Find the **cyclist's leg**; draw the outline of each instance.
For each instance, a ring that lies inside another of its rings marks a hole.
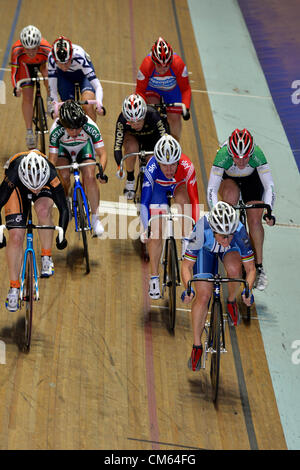
[[[241,272],[242,262],[240,254],[237,250],[228,250],[222,260],[228,277],[233,278],[241,278]],[[228,301],[232,302],[235,300],[240,288],[239,284],[235,282],[227,283],[228,289]]]
[[[95,105],[93,104],[86,104],[88,105],[83,105],[83,108],[86,114],[95,122],[96,122],[97,117]],[[81,94],[81,99],[82,101],[91,100],[95,100],[95,95],[94,91],[86,89]]]
[[[58,166],[62,166],[69,165],[71,162],[71,158],[68,151],[61,145],[59,145],[58,157],[56,165]],[[58,170],[59,177],[62,184],[63,185],[66,197],[67,197],[69,193],[70,183],[70,170],[68,169],[64,169],[62,170]]]
[[[124,195],[129,199],[134,199],[135,182],[135,178],[134,173],[136,161],[136,157],[131,157],[127,159],[126,158],[125,163],[127,175],[127,179],[124,190]],[[124,150],[124,155],[129,153],[138,152],[140,148],[138,139],[133,135],[129,132],[126,132],[124,138],[123,146]]]
[[[5,206],[6,225],[9,230],[9,235],[5,252],[10,283],[10,290],[6,302],[7,309],[13,312],[17,310],[20,302],[18,301],[20,284],[19,276],[21,268],[23,256],[23,245],[25,233],[25,230],[21,229],[9,229],[9,226],[15,225],[19,225],[21,226],[26,224],[28,203],[25,197],[22,202],[23,208],[23,214],[21,210],[20,198],[15,190],[12,194],[9,200]]]
[[[240,193],[240,189],[237,183],[233,179],[229,177],[225,177],[221,183],[219,191],[221,198],[221,200],[228,203],[232,205],[236,205],[238,202]]]
[[[181,117],[182,112],[181,108],[177,108],[167,108],[167,119],[169,123],[170,131],[171,135],[176,139],[180,141],[182,129],[182,115]],[[177,84],[173,90],[164,92],[161,93],[164,99],[165,103],[173,103],[177,102],[182,103],[182,95],[180,89]]]
[[[27,130],[32,129],[33,109],[33,94],[34,90],[33,86],[24,86],[22,89],[22,95],[23,99],[22,104],[22,111],[26,127]]]

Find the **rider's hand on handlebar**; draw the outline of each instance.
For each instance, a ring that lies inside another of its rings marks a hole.
[[[188,295],[187,290],[183,291],[181,295],[181,298],[182,302],[187,304],[191,302],[195,296],[195,292],[191,287],[191,293],[192,294]]]
[[[116,176],[120,179],[124,179],[125,175],[125,173],[123,169],[121,170],[120,166],[118,166],[118,171],[117,169]]]
[[[190,119],[190,113],[188,107],[186,110],[186,113],[182,116],[185,121],[186,119],[186,121]]]
[[[254,302],[254,296],[250,290],[249,296],[247,299],[246,294],[246,290],[245,288],[242,292],[242,296],[243,302],[244,302],[246,306],[250,307]]]
[[[62,250],[66,248],[68,243],[66,239],[64,237],[61,243],[59,240],[59,236],[57,236],[56,239],[56,245],[58,250]]]
[[[0,249],[4,248],[6,245],[6,238],[3,234],[3,238],[1,243],[0,244]]]
[[[104,115],[105,113],[104,109],[100,102],[97,102],[96,107],[96,112],[100,115]]]
[[[143,244],[145,244],[149,242],[150,241],[151,233],[149,237],[148,230],[147,228],[147,230],[140,234],[140,239]]]
[[[267,224],[267,225],[271,226],[275,225],[276,221],[276,220],[275,216],[271,215],[270,219],[267,214],[264,214],[263,216],[263,220],[265,220]]]
[[[15,86],[13,90],[13,95],[16,97],[20,97],[21,95],[21,89],[17,89]]]

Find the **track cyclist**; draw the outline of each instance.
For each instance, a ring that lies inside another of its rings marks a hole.
[[[263,152],[258,145],[255,144],[253,137],[247,129],[240,130],[236,128],[232,133],[229,138],[218,151],[212,167],[208,184],[207,195],[209,207],[213,207],[216,203],[218,199],[218,190],[220,194],[220,199],[227,202],[232,205],[237,205],[241,192],[242,199],[245,204],[249,204],[263,202],[270,205],[272,210],[274,205],[275,197],[274,183],[269,165]],[[263,253],[264,231],[262,223],[262,216],[268,225],[271,226],[275,224],[275,219],[274,215],[270,220],[265,214],[263,217],[263,209],[249,209],[247,212],[247,219],[251,241],[255,254],[255,260],[257,272],[255,287],[260,290],[264,290],[267,285],[268,281],[263,265]]]
[[[144,97],[149,104],[156,104],[160,102],[160,97],[163,97],[165,103],[172,103],[176,102],[184,103],[188,112],[184,119],[186,120],[190,118],[189,110],[191,102],[191,90],[187,68],[183,61],[173,50],[169,43],[160,36],[153,46],[150,54],[147,55],[142,62],[137,76],[136,93]],[[181,135],[182,126],[181,119],[181,108],[177,107],[167,108],[167,115],[170,128],[170,132],[179,142]]]
[[[97,100],[96,109],[92,103],[85,105],[84,109],[87,115],[95,122],[98,114],[104,115],[103,104],[103,89],[101,84],[96,75],[94,67],[90,57],[81,46],[71,43],[71,41],[63,36],[61,36],[55,40],[52,46],[52,50],[48,58],[48,69],[50,93],[51,97],[54,102],[59,102],[59,94],[62,101],[70,99],[75,99],[75,83],[79,83],[81,95],[81,100]]]
[[[160,299],[160,294],[159,264],[162,247],[162,242],[161,233],[155,233],[158,231],[151,226],[152,232],[149,239],[147,227],[150,217],[155,214],[164,213],[167,202],[167,193],[171,192],[174,196],[175,203],[179,205],[181,212],[193,217],[196,223],[199,216],[199,201],[197,184],[195,170],[194,166],[188,157],[182,153],[181,146],[175,138],[167,134],[160,138],[156,144],[154,150],[154,155],[149,161],[144,176],[144,182],[142,190],[141,203],[141,221],[145,231],[141,235],[141,241],[148,244],[151,275],[149,283],[149,296],[153,299]],[[183,237],[181,241],[181,253],[184,254],[187,246],[189,233],[184,233],[188,230],[183,223]]]
[[[8,163],[8,167],[5,172],[5,176],[0,187],[0,225],[1,223],[1,208],[5,206],[6,225],[9,231],[9,238],[6,246],[6,240],[4,236],[0,248],[6,247],[6,256],[10,281],[10,287],[6,302],[6,308],[13,313],[19,308],[19,294],[20,284],[19,277],[22,261],[25,230],[9,228],[11,226],[21,226],[26,225],[29,205],[28,194],[32,192],[34,205],[39,225],[53,225],[52,216],[53,203],[55,203],[59,211],[59,224],[63,229],[65,235],[68,224],[68,210],[64,191],[53,165],[48,161],[46,156],[36,150],[16,154],[11,157]],[[41,252],[41,277],[48,277],[54,274],[54,267],[52,256],[53,230],[39,230],[39,236],[42,248]],[[67,247],[65,236],[61,244],[57,236],[56,241],[57,248],[61,250]]]
[[[69,165],[72,161],[72,155],[76,156],[76,161],[80,163],[88,161],[95,161],[97,155],[104,172],[107,162],[107,155],[99,128],[85,113],[80,105],[72,100],[66,100],[59,109],[59,117],[54,122],[50,130],[49,147],[49,160],[56,166]],[[100,194],[95,172],[95,166],[92,165],[81,168],[84,185],[91,208],[92,218],[92,224],[94,235],[99,237],[104,233],[104,228],[97,214],[100,198]],[[68,196],[70,184],[70,169],[63,169],[60,173],[65,190],[66,196]],[[100,183],[104,184],[107,181],[99,179]]]
[[[146,104],[143,98],[136,94],[132,94],[124,99],[122,110],[117,120],[115,133],[114,156],[116,162],[119,167],[122,157],[122,146],[124,149],[124,154],[138,152],[141,150],[152,151],[156,143],[167,131],[166,125],[162,119],[158,111],[154,108]],[[134,173],[136,157],[128,157],[125,162],[127,173],[127,179],[124,190],[124,194],[127,199],[134,199],[135,189],[135,180]],[[116,175],[120,177],[119,169]]]
[[[46,39],[43,38],[39,29],[32,25],[29,25],[22,29],[19,40],[14,43],[11,52],[11,80],[14,91],[14,95],[19,98],[22,94],[22,111],[26,128],[26,145],[28,149],[32,149],[36,147],[36,137],[33,133],[32,127],[33,111],[33,97],[34,87],[30,79],[32,77],[34,77],[34,68],[38,67],[41,73],[46,78],[48,74],[47,59],[51,50],[51,46]],[[51,102],[49,94],[47,81],[43,81],[47,92],[47,109],[50,111]],[[29,78],[29,82],[21,85],[21,90],[17,91],[16,86],[18,81],[25,78]]]
[[[242,262],[246,272],[246,279],[249,285],[250,294],[247,299],[243,290],[242,296],[244,303],[249,307],[254,301],[254,297],[251,292],[255,279],[255,267],[253,251],[245,227],[239,220],[239,215],[232,206],[220,200],[207,215],[201,217],[194,228],[182,263],[181,272],[182,280],[186,289],[188,281],[194,276],[210,277],[218,272],[218,258],[222,261],[228,277],[240,278]],[[203,282],[197,282],[189,297],[186,290],[182,293],[182,299],[186,304],[193,300],[192,309],[193,345],[191,356],[188,362],[188,367],[194,371],[200,369],[201,365],[202,347],[201,338],[204,328],[213,287],[211,283]],[[240,321],[240,316],[235,298],[239,289],[238,283],[228,283],[227,311],[229,320],[235,327]]]

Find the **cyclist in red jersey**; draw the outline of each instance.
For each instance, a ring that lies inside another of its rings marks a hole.
[[[36,147],[36,138],[33,133],[32,127],[33,109],[33,84],[29,82],[22,84],[22,91],[17,91],[16,88],[17,81],[25,78],[29,79],[34,76],[34,68],[38,67],[41,73],[46,78],[48,74],[47,67],[47,59],[52,47],[42,36],[40,31],[35,26],[29,25],[22,29],[19,40],[14,43],[11,52],[11,79],[14,90],[14,95],[18,97],[23,95],[22,110],[27,131],[26,140],[27,149],[32,149]],[[44,82],[47,93],[47,106],[50,107],[50,100],[47,81]]]
[[[184,103],[187,109],[187,115],[183,118],[186,120],[190,118],[189,110],[191,102],[191,89],[189,81],[187,67],[181,58],[175,53],[170,45],[160,36],[153,46],[150,54],[145,57],[141,65],[137,76],[136,93],[142,96],[150,104],[156,104],[160,102],[161,96],[165,103],[172,103],[177,102]],[[171,134],[179,141],[181,134],[181,108],[177,107],[167,108],[168,120]]]

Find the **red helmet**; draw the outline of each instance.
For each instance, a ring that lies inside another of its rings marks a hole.
[[[52,52],[55,62],[64,63],[66,63],[71,59],[73,50],[71,41],[63,36],[61,36],[56,40],[55,40],[52,46]]]
[[[253,154],[254,148],[254,141],[252,136],[248,130],[244,128],[243,130],[235,129],[230,136],[227,144],[227,148],[228,152],[232,157],[244,159],[249,157]]]
[[[154,63],[155,63],[162,66],[168,66],[172,62],[173,56],[173,52],[172,48],[169,43],[168,43],[161,37],[159,37],[157,41],[155,43],[152,48],[152,52],[151,57]]]

